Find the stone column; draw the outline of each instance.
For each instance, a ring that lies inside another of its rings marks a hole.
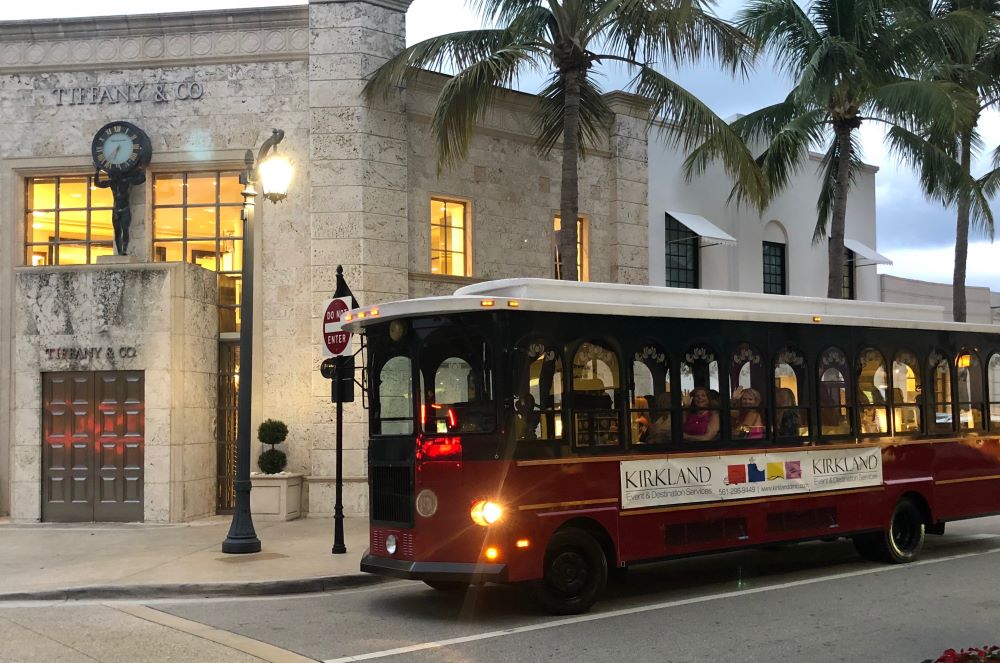
[[[408,292],[407,179],[407,135],[403,91],[387,104],[369,108],[361,93],[371,72],[405,47],[405,13],[412,0],[310,0],[309,84],[311,183],[311,258],[314,327],[319,331],[322,303],[335,289],[335,266],[342,264],[349,284],[362,306],[403,298]],[[314,421],[309,481],[309,512],[315,515],[333,512],[335,447],[334,407],[329,400],[330,384],[316,372],[313,376]],[[344,502],[346,515],[363,514],[367,509],[366,461],[367,413],[360,406],[361,396],[357,393],[357,402],[345,408],[344,443]],[[314,348],[315,366],[321,361],[320,337],[317,330]]]
[[[611,282],[646,285],[649,281],[649,267],[648,248],[649,238],[648,203],[647,108],[637,96],[618,92],[607,95],[607,101],[616,115],[610,131],[611,171],[610,219],[612,231],[612,249]]]

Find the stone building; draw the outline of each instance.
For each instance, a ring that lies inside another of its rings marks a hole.
[[[360,96],[366,75],[404,45],[404,16],[410,0],[314,0],[301,7],[0,23],[0,222],[8,249],[0,254],[0,512],[20,521],[59,520],[186,521],[223,511],[231,505],[240,312],[242,231],[239,175],[246,149],[259,147],[274,127],[286,132],[278,151],[290,157],[296,171],[286,202],[257,204],[253,283],[255,303],[253,421],[276,417],[288,423],[288,470],[305,474],[306,510],[314,515],[333,511],[334,423],[328,382],[320,376],[320,317],[339,263],[362,304],[453,290],[475,280],[513,275],[551,277],[554,271],[553,229],[559,204],[559,160],[540,158],[533,148],[530,96],[509,92],[479,129],[467,161],[439,176],[428,118],[444,77],[425,74],[389,107],[368,108]],[[581,174],[581,222],[587,279],[632,283],[648,283],[646,123],[630,96],[611,95],[616,115],[606,144],[588,156]],[[153,156],[130,192],[131,234],[127,258],[112,256],[114,196],[95,179],[92,141],[102,126],[125,120],[149,136]],[[366,512],[365,417],[359,402],[346,409],[345,504],[348,515]]]

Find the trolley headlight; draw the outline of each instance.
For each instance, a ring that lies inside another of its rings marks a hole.
[[[397,547],[397,536],[391,534],[386,537],[385,543],[385,547],[388,554],[393,555],[396,553]]]
[[[484,527],[492,525],[501,520],[503,514],[503,510],[502,506],[494,502],[487,500],[478,500],[472,506],[470,515],[474,523]]]
[[[416,509],[418,514],[423,517],[428,518],[434,515],[438,508],[438,499],[435,492],[430,489],[424,489],[417,495],[416,502]]]

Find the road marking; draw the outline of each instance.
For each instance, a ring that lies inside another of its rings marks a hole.
[[[712,601],[798,587],[878,573],[889,572],[995,553],[1000,553],[1000,547],[991,550],[959,554],[941,558],[917,561],[901,565],[887,565],[856,571],[794,581],[763,587],[719,593],[594,614],[581,615],[542,623],[465,636],[356,655],[330,659],[326,659],[323,663],[347,663],[382,658],[482,640],[625,616]],[[998,539],[1000,535],[973,535],[978,539]]]
[[[271,663],[315,663],[315,660],[281,648],[240,635],[211,627],[201,623],[181,618],[144,606],[115,605],[108,607],[141,619],[164,626],[168,628],[195,636],[247,654]]]

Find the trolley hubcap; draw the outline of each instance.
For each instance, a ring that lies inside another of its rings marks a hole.
[[[919,539],[919,523],[917,523],[911,514],[901,514],[892,522],[891,535],[894,543],[899,551],[906,553],[911,552]]]
[[[585,557],[574,551],[563,551],[551,562],[549,580],[556,589],[565,594],[577,594],[585,587],[589,577],[589,567]]]

